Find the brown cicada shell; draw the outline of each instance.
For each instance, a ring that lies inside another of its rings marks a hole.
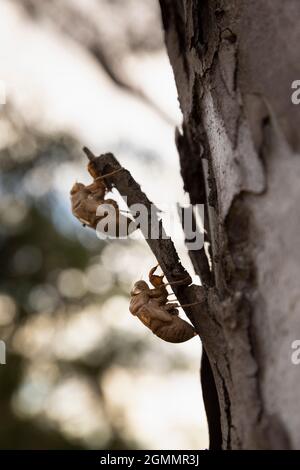
[[[129,310],[134,315],[157,336],[165,341],[173,343],[179,343],[187,341],[197,335],[192,325],[178,316],[178,304],[173,302],[168,302],[168,293],[166,285],[163,281],[163,276],[153,275],[157,267],[150,270],[149,276],[149,280],[154,288],[150,288],[148,284],[144,281],[139,281],[135,283],[131,292],[131,298]]]
[[[116,225],[117,234],[118,236],[118,229],[121,218],[125,218],[125,226],[129,226],[131,219],[123,216],[120,212],[117,202],[112,199],[106,199],[108,189],[105,183],[104,179],[115,173],[115,172],[102,176],[97,176],[91,162],[88,166],[88,171],[94,179],[93,183],[87,186],[81,183],[75,183],[70,192],[72,211],[73,215],[84,225],[86,225],[96,230],[98,223],[108,214],[104,211],[102,215],[97,215],[97,210],[100,206],[112,208]]]

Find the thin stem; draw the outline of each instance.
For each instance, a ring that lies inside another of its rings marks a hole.
[[[175,281],[169,283],[165,283],[164,286],[171,286],[175,285],[186,284],[188,281],[189,285],[191,281],[189,276],[181,280]]]
[[[180,305],[180,307],[184,308],[189,307],[190,307],[204,303],[202,302],[193,302],[195,303],[185,304]]]
[[[100,176],[94,179],[94,181],[96,181],[112,176],[123,170],[123,168],[120,168],[116,170],[107,174],[103,175]]]

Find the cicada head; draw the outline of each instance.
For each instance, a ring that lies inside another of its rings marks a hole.
[[[131,296],[135,296],[147,290],[149,290],[149,288],[148,284],[144,281],[140,280],[135,283],[131,291]]]
[[[79,192],[80,191],[82,191],[85,187],[85,185],[81,183],[76,182],[71,189],[70,194],[73,195]]]

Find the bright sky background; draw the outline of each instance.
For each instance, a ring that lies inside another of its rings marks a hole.
[[[112,146],[119,146],[118,159],[130,170],[150,198],[156,202],[171,203],[188,201],[183,193],[177,153],[174,142],[174,127],[167,123],[145,104],[113,85],[100,68],[80,47],[50,28],[44,28],[26,18],[16,4],[6,0],[2,0],[0,11],[0,79],[5,84],[8,104],[12,102],[28,125],[48,133],[57,131],[71,134],[98,154],[111,150]],[[151,356],[152,366],[143,370],[128,370],[124,367],[114,367],[104,377],[107,400],[117,420],[120,413],[125,415],[129,435],[143,439],[145,448],[169,448],[194,449],[207,447],[207,429],[201,398],[199,373],[200,355],[199,339],[180,345],[161,344]],[[43,408],[45,414],[71,436],[75,428],[84,434],[94,427],[105,434],[105,426],[101,428],[102,410],[87,385],[74,377],[56,387],[45,405],[40,390],[48,390],[55,378],[55,369],[49,365],[45,375],[48,358],[43,367],[28,372],[27,382],[13,404],[21,415],[26,407],[33,416]],[[98,317],[99,306],[77,313],[71,322],[58,332],[57,326],[50,335],[47,317],[34,319],[30,334],[22,330],[15,339],[15,348],[25,351],[30,338],[31,354],[41,354],[51,341],[55,355],[80,354],[95,341],[101,341],[106,328],[124,328],[124,335],[129,327],[132,334],[147,335],[142,326],[132,322],[128,327],[126,298],[111,298],[111,304],[102,306],[101,324]],[[138,58],[129,57],[124,65],[127,75],[139,85],[149,97],[163,109],[175,123],[180,124],[180,115],[172,72],[166,54],[162,52]],[[131,282],[146,274],[154,259],[143,242],[134,254],[121,247],[115,260],[109,245],[103,255],[111,263],[110,270],[125,270]],[[63,201],[68,202],[68,193],[74,180],[88,181],[84,165],[79,160],[78,164],[61,168],[59,174],[53,175],[53,184]],[[155,364],[165,354],[180,353],[186,358],[186,371],[166,373]],[[158,165],[149,165],[135,159],[120,144],[127,140],[137,148],[149,149],[159,157]],[[65,274],[84,289],[97,273],[97,265],[92,274],[87,272],[82,280],[75,272]],[[176,245],[186,267],[192,269],[181,238]],[[1,148],[10,137],[0,125]],[[38,393],[34,388],[37,376],[41,385]],[[78,350],[78,337],[82,338],[82,330],[86,334]],[[109,319],[103,325],[106,310],[110,311]]]

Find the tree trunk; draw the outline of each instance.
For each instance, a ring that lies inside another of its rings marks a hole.
[[[291,103],[291,83],[300,77],[298,48],[300,43],[300,1],[294,0],[160,0],[168,54],[174,71],[184,123],[176,137],[185,189],[189,193],[192,204],[205,203],[205,224],[212,269],[211,276],[205,276],[203,253],[194,253],[192,259],[198,274],[202,275],[207,298],[207,308],[191,318],[201,337],[205,351],[202,374],[203,390],[210,430],[211,448],[236,449],[275,449],[298,448],[300,444],[300,422],[298,411],[300,396],[299,371],[291,360],[292,342],[300,337],[300,293],[299,289],[300,267],[300,218],[298,214],[300,203],[300,161],[298,152],[300,145],[300,108]]]

